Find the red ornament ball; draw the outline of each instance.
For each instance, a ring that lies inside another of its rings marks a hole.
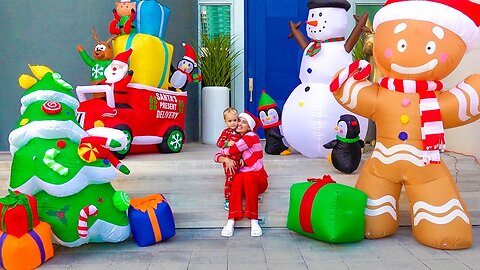
[[[55,101],[46,101],[42,106],[42,110],[46,113],[51,115],[60,113],[62,111],[62,107],[60,103]]]
[[[59,140],[59,142],[58,140],[56,144],[57,146],[58,147],[62,149],[66,146],[66,142],[63,140]]]

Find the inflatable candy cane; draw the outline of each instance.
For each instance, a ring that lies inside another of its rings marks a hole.
[[[51,148],[46,151],[43,160],[44,164],[46,165],[52,170],[62,176],[64,176],[69,173],[68,172],[68,168],[67,168],[54,160],[54,158],[61,152],[55,148]]]
[[[85,207],[80,211],[78,222],[78,228],[77,226],[79,237],[84,238],[88,236],[88,226],[87,221],[89,216],[95,216],[99,213],[97,209],[94,205],[90,205]]]
[[[334,92],[340,88],[340,86],[344,84],[347,79],[353,75],[354,80],[362,80],[366,79],[369,75],[371,71],[371,66],[368,61],[364,60],[357,60],[341,71],[332,81],[330,85],[330,92]]]

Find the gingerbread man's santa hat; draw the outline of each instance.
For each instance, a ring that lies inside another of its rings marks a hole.
[[[467,0],[387,0],[384,6],[376,14],[374,18],[373,25],[374,30],[381,24],[388,21],[410,19],[431,22],[447,29],[457,34],[465,43],[468,51],[470,51],[478,45],[480,20],[480,4]]]

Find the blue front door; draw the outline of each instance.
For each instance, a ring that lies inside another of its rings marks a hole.
[[[257,111],[258,101],[262,90],[266,90],[269,95],[273,98],[281,109],[292,90],[300,83],[298,75],[301,59],[301,50],[295,39],[287,39],[290,32],[289,21],[297,22],[302,21],[304,22],[308,14],[308,10],[306,4],[308,0],[245,0],[246,13],[246,41],[245,56],[246,54],[245,108],[250,112],[257,115]],[[253,82],[253,93],[249,92],[249,82]],[[300,29],[304,32],[305,24],[303,23]],[[263,131],[259,130],[259,134],[263,137]]]

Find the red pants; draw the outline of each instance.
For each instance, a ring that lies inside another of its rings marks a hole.
[[[224,196],[226,200],[230,199],[231,192],[231,188],[234,175],[237,174],[239,169],[240,165],[241,154],[234,154],[236,155],[231,155],[227,157],[237,162],[236,163],[233,174],[230,170],[226,170],[226,166],[224,162],[223,164],[224,172],[226,177],[224,185]]]
[[[229,204],[229,210],[228,219],[240,220],[244,217],[251,219],[258,219],[258,195],[264,192],[268,188],[267,173],[263,168],[262,170],[254,172],[240,172],[234,175]],[[245,210],[242,212],[242,197],[245,196]]]

